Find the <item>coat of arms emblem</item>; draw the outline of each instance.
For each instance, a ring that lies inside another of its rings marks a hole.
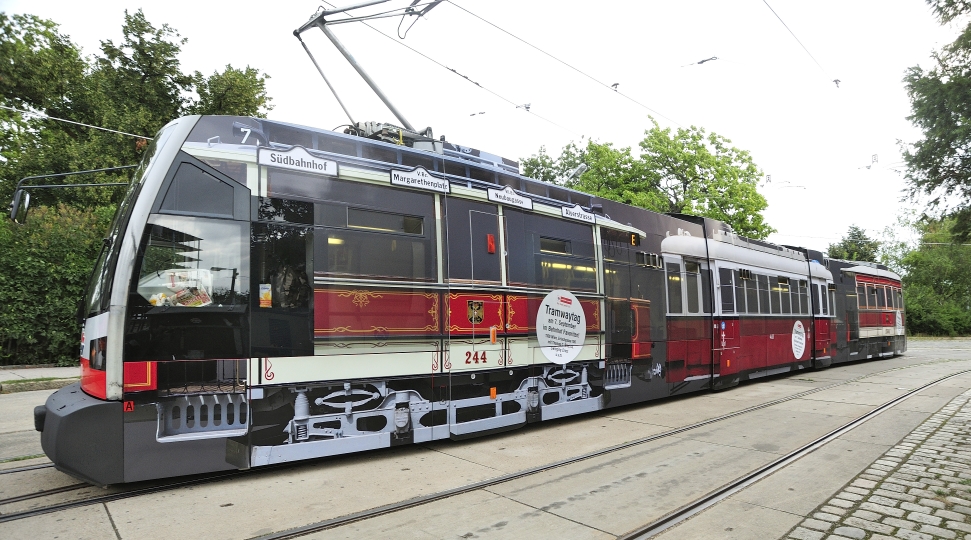
[[[484,315],[484,305],[482,301],[470,301],[467,302],[468,309],[467,313],[469,322],[473,324],[478,324],[482,323]]]

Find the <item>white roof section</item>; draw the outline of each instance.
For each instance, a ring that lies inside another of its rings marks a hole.
[[[738,244],[721,241],[709,241],[706,248],[705,238],[682,235],[668,237],[662,240],[661,245],[662,253],[701,258],[709,257],[713,260],[730,262],[742,266],[806,276],[811,273],[812,277],[832,281],[832,273],[821,265],[809,262],[798,252],[785,248],[781,251],[747,242],[740,238]]]
[[[881,277],[900,281],[901,277],[897,274],[891,271],[862,265],[842,269],[842,272],[847,273],[868,275],[877,277]]]

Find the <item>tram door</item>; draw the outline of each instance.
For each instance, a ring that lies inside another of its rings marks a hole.
[[[446,355],[443,370],[448,374],[449,386],[448,422],[451,435],[459,437],[486,430],[501,428],[526,421],[524,417],[518,420],[503,415],[504,396],[516,391],[506,369],[505,300],[502,290],[502,255],[503,243],[500,237],[500,218],[497,205],[455,198],[446,198],[447,228],[447,274],[448,278],[446,327],[448,332],[445,345]]]

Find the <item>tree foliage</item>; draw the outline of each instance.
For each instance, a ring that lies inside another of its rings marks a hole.
[[[93,212],[62,205],[58,207],[35,208],[27,225],[18,226],[6,219],[0,219],[0,298],[5,299],[0,304],[0,364],[77,363],[80,336],[75,319],[76,310],[91,270],[92,262],[98,255],[103,234],[111,219],[110,207]]]
[[[600,143],[590,140],[584,147],[572,142],[565,147],[558,158],[554,159],[542,147],[537,154],[522,160],[524,174],[540,180],[558,183],[601,197],[659,212],[684,213],[708,217],[726,222],[741,235],[762,239],[774,232],[761,215],[768,203],[757,189],[762,174],[748,152],[731,146],[731,141],[721,136],[693,126],[689,128],[663,129],[652,119],[653,125],[640,143],[640,154],[635,157],[630,148],[615,148],[609,143]],[[576,178],[569,175],[582,162],[590,167]]]
[[[57,24],[28,15],[0,16],[0,104],[39,112],[54,117],[150,137],[172,119],[191,113],[265,116],[271,105],[264,86],[268,76],[249,66],[241,70],[229,66],[208,76],[184,73],[177,57],[186,41],[170,26],[155,27],[140,10],[133,13],[125,12],[120,41],[102,40],[100,54],[85,58],[68,37],[58,33]],[[0,173],[0,197],[8,200],[17,180],[27,176],[137,164],[147,145],[147,140],[4,110],[0,115],[0,158],[6,162]],[[87,189],[79,190],[52,190],[33,194],[40,204],[69,204],[84,208],[116,203],[124,193],[117,189]],[[74,178],[77,183],[127,181],[126,173],[118,173]]]
[[[954,218],[938,221],[926,221],[913,224],[920,235],[920,243],[917,248],[909,251],[901,260],[908,327],[911,332],[935,335],[971,335],[971,274],[968,270],[971,265],[971,246],[955,242]]]
[[[930,210],[941,216],[953,216],[953,232],[961,239],[971,238],[971,135],[971,22],[955,40],[932,54],[933,67],[926,70],[917,65],[907,70],[904,81],[911,103],[912,114],[907,118],[922,131],[923,137],[903,152],[908,168],[906,177],[910,185],[911,195],[928,195]],[[943,25],[949,23],[965,15],[971,14],[971,3],[960,0],[926,0]]]
[[[172,119],[187,114],[220,114],[264,116],[271,107],[265,86],[268,76],[253,68],[237,69],[229,65],[209,76],[184,72],[177,57],[187,40],[167,24],[156,28],[140,10],[124,14],[120,41],[102,40],[99,53],[86,58],[54,22],[29,15],[8,15],[0,11],[0,105],[133,134],[150,137]],[[117,188],[33,190],[30,221],[23,228],[2,220],[0,227],[0,324],[0,363],[76,362],[79,331],[74,320],[75,311],[115,205],[125,193]],[[0,108],[0,199],[9,201],[18,180],[23,177],[134,164],[140,161],[148,140]],[[128,181],[129,172],[68,177],[64,180],[77,183]]]
[[[865,230],[855,225],[850,225],[847,234],[837,243],[829,245],[827,251],[827,257],[832,258],[855,261],[878,262],[879,253],[881,248],[881,241],[868,237]]]

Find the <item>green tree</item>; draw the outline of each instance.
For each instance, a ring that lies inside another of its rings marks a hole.
[[[922,131],[922,138],[903,151],[908,170],[906,175],[912,195],[923,195],[929,197],[929,209],[939,216],[953,215],[953,232],[962,240],[971,237],[971,155],[967,151],[971,143],[971,49],[971,22],[966,22],[964,29],[957,39],[932,54],[933,67],[926,70],[918,66],[909,68],[903,78],[911,103],[912,114],[907,118]],[[942,24],[952,23],[971,13],[971,3],[958,0],[926,0]]]
[[[829,245],[827,251],[827,257],[831,258],[855,261],[878,262],[879,253],[881,246],[881,242],[875,239],[868,237],[865,230],[855,225],[850,225],[847,234],[837,243]]]
[[[904,294],[908,328],[911,332],[935,335],[971,335],[971,273],[967,270],[971,265],[971,246],[955,242],[954,218],[937,221],[925,221],[914,224],[920,235],[920,243],[918,248],[908,252],[902,259]]]
[[[266,94],[265,83],[270,77],[248,66],[243,70],[236,69],[229,64],[222,73],[216,72],[205,78],[199,71],[195,72],[193,79],[199,100],[188,109],[193,114],[207,115],[212,114],[265,117],[267,112],[273,108],[270,104],[271,98]]]
[[[640,143],[640,155],[635,157],[630,148],[614,148],[611,144],[589,141],[582,147],[570,142],[558,158],[553,160],[542,147],[539,153],[523,160],[523,174],[542,180],[559,183],[594,195],[659,212],[694,214],[724,221],[740,234],[761,240],[775,231],[765,221],[761,213],[767,206],[767,200],[756,190],[762,174],[748,152],[731,146],[731,140],[697,127],[681,128],[674,132],[669,128],[663,129],[652,119],[653,125]],[[590,167],[577,178],[567,177],[581,162]]]
[[[170,26],[154,27],[140,10],[124,14],[121,41],[102,41],[100,54],[85,58],[67,36],[60,34],[56,23],[32,16],[0,14],[0,104],[78,122],[151,137],[171,119],[190,113],[266,116],[270,101],[264,86],[268,76],[249,66],[241,70],[229,67],[208,77],[183,72],[177,57],[186,41]],[[79,332],[73,316],[116,203],[124,192],[112,187],[33,191],[31,218],[27,226],[15,226],[4,219],[0,226],[0,322],[0,363],[76,362]],[[18,179],[28,176],[134,164],[142,159],[148,140],[0,109],[0,199],[9,201]],[[67,178],[69,182],[127,181],[130,172]]]

